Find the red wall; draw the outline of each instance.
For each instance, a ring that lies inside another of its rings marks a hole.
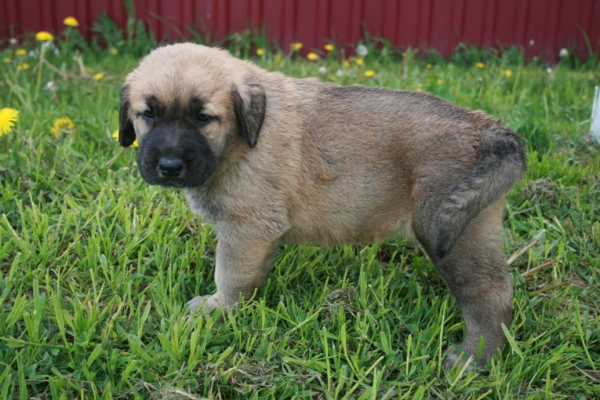
[[[435,48],[445,55],[453,54],[457,42],[497,47],[513,44],[524,47],[529,56],[543,54],[554,59],[562,47],[575,46],[587,55],[585,32],[595,53],[600,52],[600,0],[195,0],[132,0],[136,8],[136,18],[146,21],[160,38],[178,39],[192,36],[185,29],[190,28],[222,37],[229,33],[252,27],[265,27],[267,34],[286,49],[293,40],[303,42],[304,49],[321,48],[325,40],[331,40],[335,43],[355,45],[364,34],[365,27],[372,36],[388,38],[396,47]],[[62,21],[67,15],[79,19],[81,32],[88,36],[98,13],[105,11],[123,27],[127,16],[122,0],[0,0],[0,38],[19,37],[29,32],[44,30],[59,32],[64,28]]]

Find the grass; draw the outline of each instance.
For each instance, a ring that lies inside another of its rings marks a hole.
[[[335,82],[427,91],[461,105],[490,112],[526,138],[529,148],[529,172],[506,199],[506,248],[515,285],[514,324],[505,331],[509,343],[482,371],[442,370],[441,360],[450,343],[459,343],[465,331],[461,316],[445,285],[422,250],[411,241],[397,238],[376,244],[343,247],[281,246],[266,287],[234,314],[190,315],[184,305],[192,296],[214,292],[213,272],[215,240],[212,228],[190,214],[181,192],[148,186],[135,168],[136,149],[121,150],[111,134],[117,127],[120,84],[153,40],[133,41],[100,24],[111,51],[82,41],[70,30],[56,41],[58,53],[49,48],[35,42],[24,45],[33,55],[17,56],[13,45],[1,52],[0,107],[12,107],[21,113],[13,131],[0,138],[0,399],[20,398],[283,399],[390,399],[592,399],[600,397],[600,159],[597,146],[587,139],[594,84],[600,72],[596,64],[567,60],[553,67],[523,61],[521,52],[513,49],[497,54],[464,47],[448,62],[432,54],[420,59],[410,50],[400,57],[385,42],[377,51],[372,43],[362,66],[336,52],[319,51],[320,59],[312,63],[297,55],[268,50],[259,58],[252,49],[266,46],[263,38],[231,41],[231,51],[270,70]],[[68,116],[75,126],[55,138],[50,132],[56,118]]]

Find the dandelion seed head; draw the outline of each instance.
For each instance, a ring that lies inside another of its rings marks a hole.
[[[361,44],[357,46],[356,50],[356,54],[361,57],[365,57],[368,53],[368,49],[365,45]]]
[[[562,58],[568,57],[569,53],[568,49],[564,48],[561,48],[559,52],[559,57]]]

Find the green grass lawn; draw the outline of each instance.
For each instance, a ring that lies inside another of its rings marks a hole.
[[[120,85],[149,46],[122,40],[105,50],[91,45],[76,53],[79,37],[73,36],[43,50],[40,43],[28,43],[25,56],[11,45],[0,52],[0,109],[10,107],[20,112],[15,126],[0,138],[0,398],[281,399],[422,399],[598,399],[600,395],[600,148],[587,139],[594,86],[600,74],[597,64],[581,65],[570,59],[555,67],[523,62],[521,53],[512,49],[499,55],[467,48],[446,62],[433,55],[419,59],[409,50],[401,58],[386,46],[376,52],[372,44],[362,62],[322,50],[317,61],[270,50],[257,57],[246,37],[230,46],[238,56],[249,56],[264,68],[298,77],[430,92],[463,106],[490,112],[528,140],[529,172],[510,193],[506,202],[505,247],[515,285],[514,324],[506,330],[508,345],[481,371],[442,370],[441,361],[450,343],[460,342],[465,331],[460,312],[430,260],[413,241],[395,238],[381,243],[329,248],[281,246],[266,287],[234,314],[190,315],[184,304],[197,294],[212,294],[215,240],[212,228],[191,214],[180,191],[146,185],[135,167],[136,148],[121,149],[112,134],[117,128]],[[68,116],[72,125],[54,126],[56,120]]]

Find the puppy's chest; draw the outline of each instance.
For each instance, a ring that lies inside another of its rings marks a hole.
[[[209,188],[201,187],[186,190],[186,198],[190,207],[193,212],[209,222],[215,224],[219,222],[252,224],[258,227],[265,225],[271,225],[274,220],[282,227],[277,231],[284,231],[286,226],[284,208],[276,193],[269,192],[265,187],[258,182],[254,185],[247,185],[242,182],[236,185],[224,185],[227,187]]]
[[[222,218],[224,210],[224,206],[219,198],[209,195],[206,190],[198,189],[189,189],[185,191],[186,199],[191,210],[196,214],[209,222],[213,223]]]

